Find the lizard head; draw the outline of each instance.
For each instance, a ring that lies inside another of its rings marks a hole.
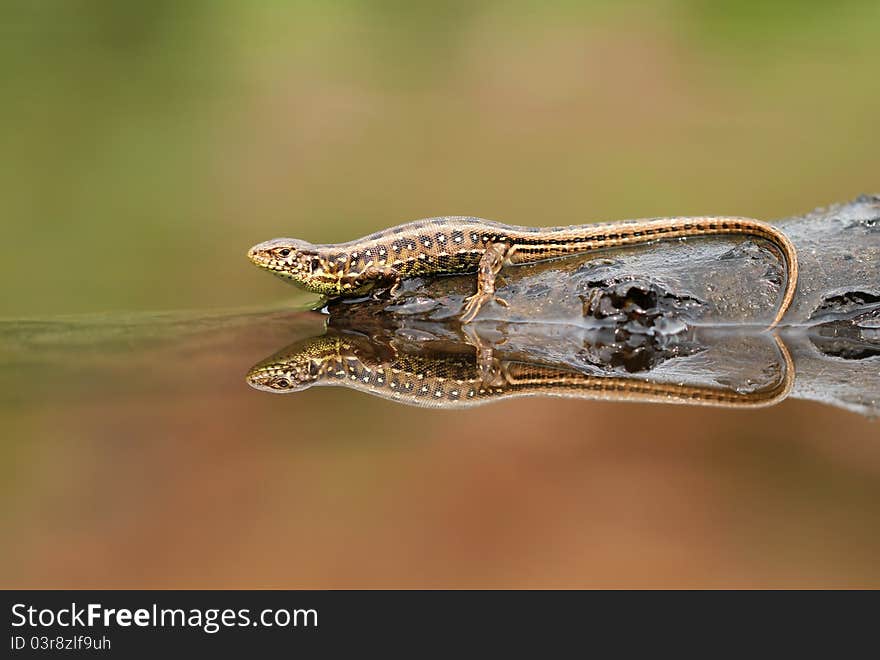
[[[307,242],[290,238],[280,238],[257,244],[248,251],[248,257],[256,265],[310,292],[330,296],[338,293],[338,277],[329,266],[329,262],[322,256],[320,248]]]
[[[252,367],[246,377],[246,382],[255,389],[273,393],[285,393],[301,391],[319,383],[331,368],[336,368],[341,359],[340,354],[342,347],[337,336],[333,333],[297,342]]]

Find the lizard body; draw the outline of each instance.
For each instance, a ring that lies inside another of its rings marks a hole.
[[[793,299],[798,279],[797,252],[784,232],[757,220],[738,217],[672,217],[611,223],[539,228],[507,225],[472,217],[452,216],[425,219],[396,226],[347,243],[315,245],[297,239],[279,238],[256,245],[247,254],[255,264],[310,291],[330,298],[362,295],[383,290],[394,292],[404,277],[477,273],[477,292],[467,299],[461,318],[463,323],[473,321],[483,304],[492,300],[506,305],[495,293],[496,278],[503,266],[525,264],[616,247],[646,244],[661,240],[724,235],[745,235],[767,240],[778,248],[786,264],[787,278],[781,301],[770,327],[779,324]]]

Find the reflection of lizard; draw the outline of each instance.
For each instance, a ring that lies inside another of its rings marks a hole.
[[[351,242],[332,245],[314,245],[295,239],[275,239],[252,247],[248,255],[254,263],[310,291],[330,297],[354,296],[389,288],[393,294],[403,277],[477,272],[477,292],[467,299],[460,321],[467,323],[475,318],[483,304],[492,300],[507,305],[495,295],[496,277],[504,265],[524,264],[614,247],[643,244],[659,240],[732,234],[753,236],[770,241],[780,250],[787,266],[787,280],[780,305],[770,327],[778,325],[791,303],[797,286],[798,267],[796,250],[784,233],[774,227],[753,219],[733,217],[664,218],[606,224],[543,228],[510,226],[469,217],[439,217],[403,224]]]
[[[277,393],[295,392],[317,385],[341,385],[410,405],[443,408],[461,408],[517,396],[548,396],[593,399],[675,403],[710,406],[751,408],[773,405],[787,397],[794,382],[794,366],[785,344],[773,336],[782,357],[779,380],[767,389],[748,393],[710,387],[658,382],[646,379],[592,376],[566,367],[495,358],[491,349],[468,331],[468,342],[476,345],[476,351],[443,352],[407,354],[390,345],[374,343],[362,335],[330,330],[325,335],[299,342],[254,366],[247,375],[247,382],[257,389]]]

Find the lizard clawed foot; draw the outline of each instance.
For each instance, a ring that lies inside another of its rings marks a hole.
[[[506,308],[509,307],[509,303],[502,298],[483,292],[472,295],[465,299],[465,303],[462,314],[460,318],[461,323],[467,324],[473,321],[476,317],[483,305],[489,302],[493,301]]]
[[[475,318],[483,305],[493,297],[491,295],[483,293],[477,293],[465,299],[465,304],[460,319],[461,323],[466,324],[472,322]]]

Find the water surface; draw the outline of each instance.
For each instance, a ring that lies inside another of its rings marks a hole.
[[[3,547],[6,586],[344,586],[684,584],[873,584],[880,580],[875,559],[880,543],[876,522],[880,497],[880,454],[876,423],[843,408],[803,400],[797,384],[789,398],[768,408],[734,410],[691,406],[533,397],[504,400],[470,409],[423,409],[342,387],[314,387],[279,397],[256,390],[245,381],[255,364],[342,323],[318,312],[273,310],[89,317],[1,324],[0,409],[4,427],[4,513],[11,533]],[[695,381],[732,391],[762,391],[776,383],[784,366],[773,340],[728,335],[705,338],[693,336],[648,361],[598,361],[613,344],[588,355],[571,353],[567,368],[602,377]],[[451,336],[433,337],[423,328],[399,328],[369,341],[434,356],[455,352],[470,365],[474,348]],[[535,329],[516,328],[496,350],[499,357],[547,362],[565,355],[566,335],[555,328],[555,344]],[[803,340],[788,341],[796,364],[803,359]]]

